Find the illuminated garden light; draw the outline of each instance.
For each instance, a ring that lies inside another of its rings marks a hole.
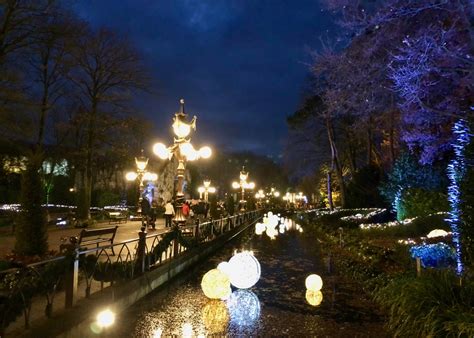
[[[109,309],[105,309],[107,310],[102,311],[97,315],[96,320],[98,325],[103,328],[109,327],[114,324],[115,320],[115,314]]]
[[[311,274],[306,278],[305,283],[307,290],[316,291],[318,291],[322,289],[323,283],[322,279],[319,275],[315,274]]]
[[[201,287],[204,293],[208,298],[213,299],[225,299],[230,295],[231,291],[229,279],[228,275],[222,271],[218,269],[212,269],[205,274],[202,279]]]
[[[261,271],[260,263],[258,261],[250,252],[241,252],[236,254],[229,260],[230,268],[230,276],[229,276],[231,284],[238,288],[242,289],[246,289],[251,287],[257,283],[260,277]]]
[[[458,275],[462,275],[464,269],[462,257],[460,219],[461,212],[460,207],[460,200],[461,194],[460,185],[466,172],[466,161],[464,149],[470,143],[470,131],[466,121],[460,118],[453,126],[453,132],[456,138],[452,146],[454,150],[455,156],[448,166],[447,170],[450,183],[448,187],[448,198],[450,205],[450,210],[448,213],[448,218],[445,220],[450,224],[452,235],[452,241],[454,245],[456,253],[456,271]]]
[[[321,303],[323,299],[323,295],[321,291],[306,290],[305,297],[307,302],[312,306],[319,306]]]

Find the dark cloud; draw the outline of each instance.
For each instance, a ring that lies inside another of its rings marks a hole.
[[[140,95],[137,99],[140,108],[156,125],[157,138],[168,138],[169,123],[181,97],[185,97],[187,112],[198,115],[198,139],[231,150],[251,150],[263,154],[279,154],[286,135],[285,117],[294,111],[299,101],[307,70],[305,63],[309,62],[308,47],[315,48],[319,45],[319,37],[331,29],[329,16],[321,12],[318,0],[287,1],[283,0],[254,1],[250,0],[221,1],[213,0],[88,0],[78,2],[74,8],[81,16],[95,26],[107,26],[128,35],[142,53],[155,79],[154,94]]]

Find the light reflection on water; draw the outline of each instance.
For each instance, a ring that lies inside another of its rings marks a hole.
[[[110,337],[167,337],[171,335],[178,336],[255,336],[259,335],[290,336],[338,336],[341,330],[349,336],[353,336],[354,331],[347,331],[350,327],[349,322],[355,322],[359,325],[366,320],[377,320],[361,311],[358,306],[366,300],[362,299],[359,291],[355,293],[344,284],[339,283],[334,276],[328,273],[324,261],[327,256],[320,249],[315,238],[308,229],[302,227],[291,219],[279,217],[278,222],[270,221],[273,228],[278,229],[273,239],[266,234],[268,220],[262,233],[257,234],[251,229],[215,254],[168,285],[150,294],[120,315],[117,321],[119,323]],[[260,280],[250,289],[235,289],[227,300],[211,300],[204,296],[200,286],[203,275],[223,261],[227,261],[237,251],[252,250],[262,266],[262,274]],[[305,279],[309,273],[317,273],[325,280],[322,292],[307,294],[305,284]]]

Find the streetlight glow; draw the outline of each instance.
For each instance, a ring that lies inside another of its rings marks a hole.
[[[115,314],[109,309],[105,309],[107,310],[102,311],[98,314],[96,319],[98,325],[104,328],[109,327],[114,324],[115,320]]]
[[[162,143],[156,143],[153,147],[153,151],[159,158],[164,160],[169,158],[170,153],[167,147]]]
[[[135,181],[138,176],[137,173],[133,172],[128,172],[126,175],[126,180],[131,181]]]

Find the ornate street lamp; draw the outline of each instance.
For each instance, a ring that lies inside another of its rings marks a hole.
[[[235,180],[232,184],[233,189],[241,189],[241,198],[240,202],[241,206],[241,211],[245,210],[244,204],[246,203],[245,198],[245,190],[247,189],[251,190],[255,188],[255,183],[253,182],[247,182],[248,176],[248,172],[246,172],[244,167],[243,166],[240,172],[239,178],[239,182],[235,182]]]
[[[127,181],[134,181],[138,180],[139,184],[138,212],[141,213],[141,203],[143,199],[143,194],[144,182],[151,181],[156,181],[158,177],[156,173],[147,172],[146,169],[149,159],[145,157],[142,149],[141,156],[135,158],[136,172],[128,172],[125,177]],[[142,220],[142,226],[143,224],[143,214],[141,218]]]
[[[207,202],[208,202],[208,194],[211,193],[215,193],[217,188],[210,186],[211,182],[210,180],[204,180],[203,185],[198,188],[198,192],[200,193],[200,199],[202,199],[202,195],[204,194],[204,201]]]
[[[162,159],[170,159],[174,156],[178,160],[177,175],[177,183],[175,199],[176,205],[176,212],[173,220],[177,225],[186,223],[186,219],[182,212],[182,206],[184,202],[184,196],[183,187],[186,161],[193,161],[201,158],[209,158],[212,153],[211,148],[206,146],[199,149],[200,150],[195,150],[188,137],[191,131],[196,129],[196,116],[189,122],[186,121],[187,115],[184,110],[184,99],[180,99],[180,111],[176,113],[173,119],[172,129],[175,135],[173,146],[168,147],[161,143],[156,143],[153,147],[153,152]]]

